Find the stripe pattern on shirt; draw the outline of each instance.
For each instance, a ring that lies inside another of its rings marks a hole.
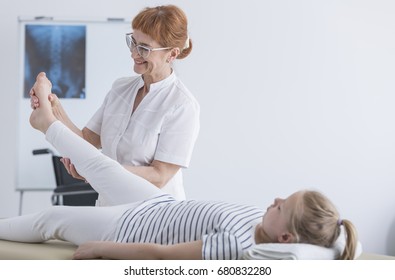
[[[202,259],[240,259],[244,251],[250,248],[254,243],[253,228],[263,216],[263,210],[252,206],[240,205],[222,202],[204,201],[195,201],[191,200],[183,201],[177,201],[169,195],[165,194],[161,194],[145,201],[132,209],[127,210],[123,215],[117,230],[116,242],[155,243],[167,245],[199,240],[203,240],[202,255]]]

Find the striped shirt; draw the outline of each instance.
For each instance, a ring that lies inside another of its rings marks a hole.
[[[263,210],[252,206],[247,206],[221,202],[199,201],[189,200],[177,201],[171,196],[167,194],[161,194],[144,201],[140,204],[133,208],[128,210],[123,214],[116,232],[116,242],[130,243],[155,243],[167,245],[199,240],[203,240],[202,253],[202,259],[240,259],[244,251],[255,245],[254,238],[254,226],[259,223],[263,215]]]

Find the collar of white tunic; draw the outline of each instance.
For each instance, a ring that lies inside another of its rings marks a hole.
[[[167,86],[168,85],[174,83],[174,82],[177,78],[177,77],[174,70],[172,70],[172,72],[169,76],[162,80],[151,84],[150,87],[150,92],[152,92],[160,89]],[[141,75],[140,78],[139,84],[139,88],[143,86],[144,84],[143,75]]]

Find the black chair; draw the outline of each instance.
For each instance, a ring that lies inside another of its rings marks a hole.
[[[57,156],[49,149],[38,149],[33,151],[33,155],[50,154],[52,155],[52,162],[54,170],[55,176],[56,186],[52,195],[52,204],[55,205],[82,206],[94,206],[98,197],[98,193],[87,183],[81,180],[73,178],[67,171],[62,162],[60,161],[61,157]]]

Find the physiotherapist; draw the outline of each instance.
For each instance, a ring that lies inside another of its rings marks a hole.
[[[183,185],[182,168],[187,168],[191,160],[193,150],[199,131],[199,118],[200,108],[196,99],[176,75],[172,66],[175,60],[187,57],[192,52],[192,42],[188,35],[187,18],[184,12],[175,5],[167,5],[143,9],[132,21],[132,28],[133,32],[126,34],[126,42],[134,62],[134,72],[140,75],[130,77],[120,78],[114,82],[103,103],[82,130],[73,123],[65,111],[56,95],[49,95],[54,115],[68,127],[111,158],[116,160],[131,172],[147,180],[179,200],[185,200],[185,191]],[[73,177],[83,179],[79,174],[70,160],[65,157],[62,161],[68,171]],[[33,90],[30,92],[33,109],[39,107],[39,102]],[[107,205],[106,201],[99,195],[97,206],[103,206]]]

